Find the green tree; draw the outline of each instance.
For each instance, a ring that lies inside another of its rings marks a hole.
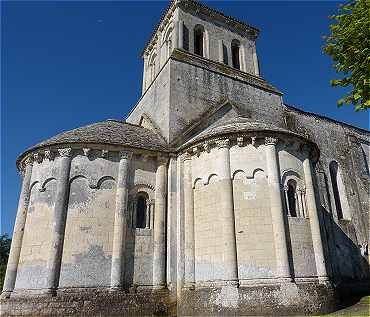
[[[330,55],[333,60],[333,66],[337,72],[342,74],[341,78],[335,79],[331,81],[331,86],[340,86],[349,88],[349,93],[337,102],[339,107],[345,103],[354,105],[356,111],[370,109],[370,0],[349,0],[345,5],[340,5],[338,14],[328,17],[334,22],[330,27],[330,35],[324,37],[325,43],[323,50],[326,54]]]
[[[2,289],[5,276],[6,268],[7,263],[10,250],[11,240],[6,233],[5,235],[0,235],[0,290]]]

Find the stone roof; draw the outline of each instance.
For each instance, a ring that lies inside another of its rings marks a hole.
[[[28,149],[22,156],[27,153],[38,148],[54,145],[61,145],[77,143],[101,144],[118,145],[157,151],[168,151],[167,143],[159,135],[152,131],[141,126],[127,123],[123,121],[115,120],[108,120],[85,126],[61,133]]]
[[[251,121],[250,119],[242,117],[237,117],[226,121],[220,122],[219,124],[213,125],[207,128],[192,138],[184,144],[181,148],[187,147],[188,145],[196,143],[204,140],[210,138],[222,135],[233,133],[238,133],[260,131],[269,131],[283,133],[297,136],[302,138],[303,137],[291,131],[276,126],[271,124],[257,121]]]
[[[159,22],[152,33],[149,39],[142,52],[142,56],[146,50],[150,45],[155,37],[156,33],[160,28],[164,20],[166,20],[167,15],[174,10],[176,6],[182,5],[187,8],[190,8],[194,10],[194,12],[201,12],[207,15],[211,15],[214,19],[218,18],[219,19],[226,20],[230,26],[241,29],[248,30],[253,33],[256,38],[259,33],[259,29],[250,25],[231,16],[226,15],[220,11],[209,7],[196,0],[170,0],[169,4],[162,14]]]

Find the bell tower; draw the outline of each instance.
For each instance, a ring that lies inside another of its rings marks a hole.
[[[244,72],[259,76],[259,72],[258,61],[256,51],[256,42],[259,30],[243,22],[241,22],[231,17],[226,16],[222,13],[209,8],[194,0],[173,0],[154,31],[142,54],[144,61],[143,84],[143,94],[147,90],[171,55],[174,49],[180,49],[192,54],[229,66]]]
[[[201,129],[201,122],[209,113],[230,102],[241,111],[236,115],[243,115],[255,113],[254,119],[275,122],[281,117],[278,109],[282,104],[281,93],[260,77],[256,48],[256,40],[260,31],[256,28],[193,0],[172,0],[142,52],[144,62],[142,96],[127,118],[127,122],[149,127],[156,131],[169,143],[176,147],[188,139],[190,130],[196,133],[192,127],[197,126]]]

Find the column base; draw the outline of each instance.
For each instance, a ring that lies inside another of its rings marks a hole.
[[[12,291],[3,291],[0,296],[0,299],[6,299],[10,298]]]
[[[53,288],[49,288],[49,289],[42,290],[41,294],[47,296],[53,297],[57,296],[57,289]]]
[[[246,285],[242,283],[239,287],[235,287],[235,282],[230,284],[226,283],[222,286],[217,286],[213,285],[197,287],[193,290],[183,288],[181,291],[181,297],[178,298],[178,315],[185,316],[269,316],[275,315],[284,316],[292,315],[297,316],[316,314],[325,314],[334,311],[336,307],[336,302],[333,288],[328,284],[320,284],[316,278],[316,282],[295,283],[290,281],[284,283],[277,279],[263,282],[263,284],[254,284]]]
[[[183,287],[183,288],[193,290],[195,289],[195,282],[188,282],[184,284]]]

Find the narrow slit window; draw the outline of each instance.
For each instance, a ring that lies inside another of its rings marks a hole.
[[[337,214],[338,219],[343,219],[343,214],[341,202],[339,193],[338,182],[338,163],[334,161],[332,161],[329,165],[329,169],[330,173],[332,186],[334,198]]]
[[[289,185],[288,183],[288,188],[287,195],[288,199],[287,203],[290,216],[293,217],[297,217],[296,202],[296,190],[294,184],[290,183]]]
[[[146,216],[147,206],[147,202],[146,198],[142,196],[138,196],[136,208],[136,228],[145,228],[146,226]]]
[[[240,70],[240,42],[236,40],[233,40],[231,45],[232,59],[232,66],[235,68]]]
[[[196,26],[194,30],[194,53],[198,55],[203,57],[204,55],[203,56],[204,34],[204,28],[201,26]]]

